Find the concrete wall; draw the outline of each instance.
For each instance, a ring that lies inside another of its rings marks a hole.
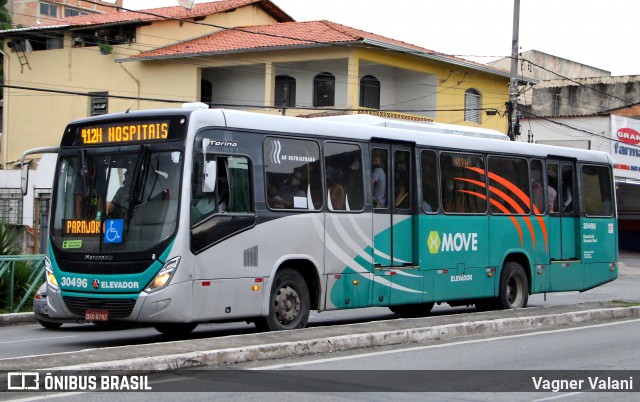
[[[553,80],[561,78],[559,75],[569,78],[598,77],[605,76],[611,76],[611,72],[606,70],[590,66],[535,50],[530,50],[519,53],[518,75],[520,75],[538,80]],[[504,58],[487,64],[509,71],[511,67],[511,58]]]
[[[529,90],[530,94],[524,106],[524,110],[538,116],[554,116],[585,115],[592,114],[626,106],[640,101],[640,76],[630,76],[601,77],[591,78],[577,78],[572,81],[562,80],[547,81],[539,83]]]

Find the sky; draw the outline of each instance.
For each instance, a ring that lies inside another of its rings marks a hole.
[[[406,42],[449,55],[453,55],[483,63],[510,56],[512,45],[514,0],[271,0],[297,21],[328,20]],[[520,0],[519,46],[520,52],[532,49],[609,71],[614,75],[640,75],[640,53],[638,49],[638,19],[640,15],[640,2],[623,0]],[[143,9],[177,5],[177,0],[124,0],[124,7],[132,9]]]

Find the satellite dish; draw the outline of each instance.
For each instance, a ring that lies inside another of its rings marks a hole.
[[[178,0],[179,5],[183,7],[188,10],[190,10],[193,8],[195,0]]]

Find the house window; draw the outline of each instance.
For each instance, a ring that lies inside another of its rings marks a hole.
[[[367,75],[362,77],[360,81],[360,107],[364,107],[374,109],[380,109],[380,82],[375,76]]]
[[[43,16],[47,16],[55,18],[57,18],[57,5],[48,3],[41,2],[43,3],[40,3],[40,15]]]
[[[0,221],[6,224],[13,224],[18,225],[22,224],[23,206],[23,197],[20,189],[0,189]]]
[[[80,15],[80,11],[76,9],[67,7],[64,7],[64,16],[67,17],[71,17]]]
[[[90,106],[89,115],[92,116],[102,115],[108,113],[108,92],[98,92],[94,93],[90,93],[90,103],[89,108]]]
[[[334,106],[335,102],[335,76],[330,73],[324,72],[315,76],[314,81],[314,98],[313,107],[321,107]]]
[[[466,121],[480,123],[481,121],[481,95],[477,90],[473,89],[468,89],[465,93],[465,113],[464,120]]]
[[[296,81],[293,77],[286,75],[279,75],[275,77],[275,85],[274,106],[279,107],[295,107],[296,101]]]

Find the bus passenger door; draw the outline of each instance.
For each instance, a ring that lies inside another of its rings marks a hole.
[[[417,266],[414,262],[414,237],[416,233],[411,212],[413,199],[413,165],[412,146],[403,144],[385,144],[377,143],[371,145],[371,185],[373,204],[373,247],[374,275],[380,278],[373,284],[372,305],[388,305],[391,298],[394,303],[421,303],[421,291],[405,295],[396,294],[395,287],[405,289],[417,285],[400,283],[404,280],[417,280],[415,275],[399,275],[398,270],[410,269]],[[410,300],[405,298],[415,296],[416,300]],[[418,286],[423,286],[421,280]]]
[[[578,259],[579,252],[576,239],[577,211],[575,168],[575,163],[571,161],[562,161],[554,160],[547,163],[548,181],[548,192],[550,215],[550,256],[551,260],[560,260],[565,261]]]
[[[551,263],[549,267],[549,291],[559,291],[574,290],[582,287],[582,279],[581,264],[578,257],[580,252],[577,237],[579,220],[577,215],[578,207],[576,187],[575,162],[567,160],[554,160],[547,163],[548,182],[548,193],[550,214],[549,237]]]

